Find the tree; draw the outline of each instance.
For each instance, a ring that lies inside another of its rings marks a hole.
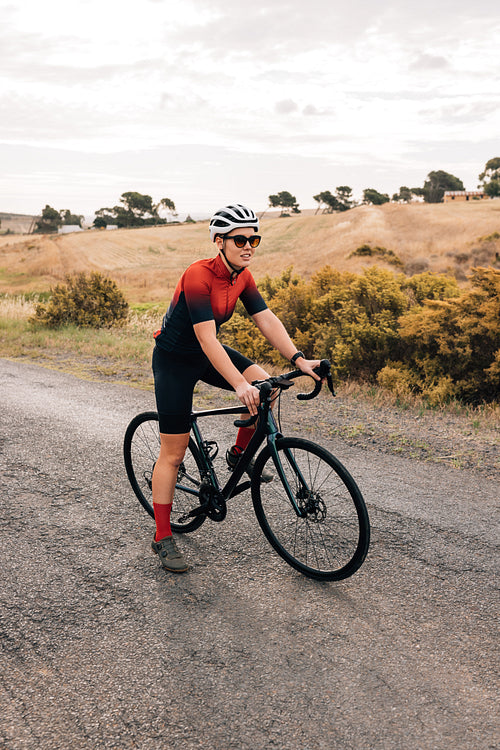
[[[483,188],[485,193],[491,197],[500,197],[500,157],[496,157],[491,159],[486,163],[484,171],[478,177],[482,184],[478,186]]]
[[[374,189],[368,188],[363,191],[363,203],[366,204],[377,205],[381,205],[390,201],[389,195],[380,193]]]
[[[269,206],[272,208],[281,208],[281,217],[284,214],[286,209],[291,209],[295,213],[300,213],[296,197],[287,191],[282,191],[277,194],[270,195],[268,196]]]
[[[116,225],[121,228],[135,226],[141,224],[136,224],[133,214],[122,206],[114,206],[113,208],[105,207],[101,208],[96,211],[96,218],[93,225],[97,227],[96,220],[99,220],[99,226],[103,226],[102,221],[104,221],[106,226],[109,224]]]
[[[59,212],[62,220],[63,225],[82,226],[82,222],[85,216],[79,215],[72,214],[70,210],[66,209]]]
[[[496,197],[500,197],[500,180],[493,179],[488,183],[484,185],[484,191],[488,196],[492,198]]]
[[[398,193],[395,193],[392,198],[393,201],[398,202],[410,203],[412,200],[414,194],[416,194],[414,189],[409,188],[405,186],[401,186]],[[417,190],[422,190],[421,188]]]
[[[119,227],[134,227],[159,224],[166,224],[166,219],[159,218],[158,211],[158,206],[163,205],[169,210],[175,211],[175,204],[169,199],[163,199],[156,205],[154,205],[151,196],[132,191],[122,193],[120,200],[123,205],[118,205],[111,208],[101,208],[96,211],[96,218],[105,220],[107,224],[115,224]],[[102,227],[102,220],[99,222]],[[166,200],[166,204],[161,202]]]
[[[177,217],[178,215],[176,211],[175,203],[171,199],[167,198],[162,198],[155,206],[155,211],[158,216],[161,209],[165,209],[167,213],[173,217]]]
[[[104,217],[100,216],[96,216],[95,220],[94,218],[93,226],[98,229],[102,229],[107,227],[107,223],[108,223]]]
[[[145,223],[146,219],[153,218],[157,215],[155,207],[153,204],[151,196],[133,191],[122,193],[120,200],[124,205],[125,209],[133,218],[133,226],[141,225]]]
[[[463,183],[460,179],[442,170],[437,171],[431,171],[428,175],[423,188],[424,201],[428,203],[438,203],[443,202],[444,191],[458,191],[465,190]]]
[[[344,211],[348,210],[353,207],[355,203],[352,196],[352,188],[344,185],[336,188],[335,192],[335,196],[338,203],[338,207],[334,210]]]
[[[318,202],[318,208],[316,213],[321,209],[323,213],[330,213],[338,211],[346,211],[354,206],[354,202],[352,198],[352,189],[347,186],[340,186],[336,188],[334,196],[329,190],[321,192],[313,197],[316,202]]]
[[[48,205],[46,205],[42,212],[41,217],[36,222],[34,232],[37,233],[55,233],[63,223],[63,219],[61,217],[60,212]]]
[[[269,207],[274,208],[278,208],[279,206],[279,198],[277,194],[273,194],[268,196],[268,201]]]
[[[105,228],[109,224],[113,225],[118,224],[117,215],[118,210],[124,211],[123,207],[116,206],[113,208],[105,208],[105,207],[98,209],[95,213],[96,215],[93,223],[94,227],[99,228]],[[127,226],[127,224],[123,224],[120,226]]]
[[[339,209],[339,203],[336,197],[329,191],[323,191],[312,198],[318,203],[318,207],[316,213],[320,210],[322,210],[322,213],[331,213]]]
[[[500,179],[500,157],[496,157],[491,159],[486,163],[484,171],[479,175],[479,180],[483,183],[488,180],[495,179]]]

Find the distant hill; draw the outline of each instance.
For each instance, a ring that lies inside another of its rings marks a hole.
[[[0,212],[0,231],[4,232],[9,229],[12,232],[21,234],[28,233],[32,226],[34,221],[37,217],[36,216],[20,214]]]
[[[301,214],[281,218],[275,215],[264,215],[261,224],[263,239],[254,259],[252,270],[257,280],[267,274],[275,276],[290,266],[307,279],[326,263],[342,271],[360,272],[374,263],[409,275],[426,270],[451,273],[464,282],[473,265],[495,265],[500,252],[500,200],[455,204],[426,204],[361,206],[340,214]],[[89,230],[75,234],[61,235],[0,236],[0,292],[17,293],[46,290],[69,274],[78,271],[98,270],[114,278],[131,302],[148,301],[167,301],[180,274],[187,265],[197,259],[211,256],[215,249],[208,236],[208,221],[192,224],[175,224],[158,227],[109,231]],[[376,250],[374,255],[351,255],[364,244]],[[382,248],[394,254],[381,254],[375,248]],[[400,262],[394,266],[394,255]]]

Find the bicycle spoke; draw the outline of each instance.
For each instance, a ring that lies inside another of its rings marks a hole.
[[[157,413],[147,412],[134,418],[127,429],[124,444],[124,458],[128,476],[133,489],[142,506],[154,518],[152,491],[152,474],[160,451],[160,437]],[[202,515],[192,518],[181,524],[178,520],[199,503],[198,490],[201,483],[201,461],[198,450],[193,440],[191,439],[180,470],[173,501],[172,530],[179,532],[192,531],[199,527],[206,518]]]
[[[298,515],[281,483],[277,479],[268,486],[255,482],[252,487],[255,510],[263,531],[276,551],[293,566],[310,576],[332,580],[350,575],[359,567],[367,551],[369,535],[369,525],[364,503],[357,487],[351,477],[333,456],[319,446],[298,438],[283,438],[278,441],[277,446],[285,478],[299,510]],[[267,463],[273,463],[268,450],[260,459],[255,469],[256,473],[264,469]]]

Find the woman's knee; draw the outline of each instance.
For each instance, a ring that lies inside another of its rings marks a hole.
[[[172,467],[177,468],[182,463],[189,440],[189,434],[172,435],[160,434],[161,443],[159,461],[165,462]]]
[[[254,363],[244,370],[243,375],[247,381],[251,383],[252,381],[265,379],[269,377],[268,373],[259,365]]]

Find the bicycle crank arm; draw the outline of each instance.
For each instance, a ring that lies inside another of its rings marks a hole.
[[[200,515],[207,515],[209,508],[210,504],[209,502],[205,502],[179,517],[177,520],[178,523],[185,523],[191,518],[196,517]]]

